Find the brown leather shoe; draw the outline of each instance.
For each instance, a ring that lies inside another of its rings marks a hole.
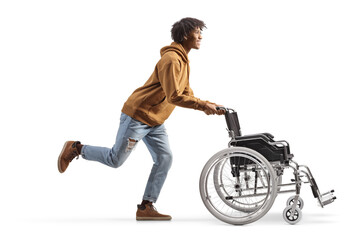
[[[58,169],[60,173],[61,173],[65,172],[67,168],[70,163],[75,157],[79,158],[80,153],[78,151],[76,147],[77,144],[81,144],[80,143],[79,141],[66,141],[64,145],[62,150],[58,158]]]
[[[158,213],[154,206],[153,206],[151,202],[144,205],[137,205],[138,208],[136,214],[136,220],[170,220],[173,218],[169,215],[165,215]]]

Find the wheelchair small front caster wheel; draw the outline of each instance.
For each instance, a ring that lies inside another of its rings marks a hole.
[[[302,214],[301,210],[297,207],[295,209],[292,215],[292,206],[289,206],[285,208],[283,212],[283,217],[286,222],[290,224],[294,224],[298,223],[301,219],[302,218]]]
[[[302,198],[300,197],[298,197],[297,205],[297,209],[298,207],[301,211],[302,210],[304,206],[304,202]],[[290,196],[292,197],[289,197],[286,203],[287,206],[292,206],[294,202],[295,196]]]

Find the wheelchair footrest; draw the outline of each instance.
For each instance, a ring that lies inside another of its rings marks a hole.
[[[335,201],[334,200],[337,198],[334,195],[334,190],[332,190],[330,191],[323,194],[322,193],[320,199],[319,197],[320,203],[322,207],[331,203]]]

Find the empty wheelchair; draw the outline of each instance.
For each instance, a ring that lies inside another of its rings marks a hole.
[[[258,220],[266,214],[274,203],[277,194],[282,193],[296,193],[287,200],[286,207],[283,212],[283,217],[285,221],[291,224],[296,224],[301,220],[304,203],[300,196],[300,190],[303,183],[309,183],[311,187],[314,197],[317,198],[321,207],[331,203],[337,198],[334,195],[334,190],[321,194],[313,176],[310,170],[307,166],[298,164],[293,160],[293,154],[291,154],[289,144],[285,141],[275,141],[273,135],[266,133],[242,136],[237,114],[233,109],[225,108],[220,108],[226,111],[225,116],[230,138],[229,147],[217,153],[207,161],[202,171],[199,184],[201,197],[206,207],[216,218],[227,223],[238,225],[248,224]],[[288,183],[283,183],[283,174],[286,169],[293,171],[293,179]]]

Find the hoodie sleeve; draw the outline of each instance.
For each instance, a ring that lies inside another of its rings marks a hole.
[[[186,86],[184,90],[180,90],[180,85],[183,85],[185,83],[181,83],[182,80],[180,76],[181,70],[180,63],[176,60],[172,60],[160,65],[158,71],[158,75],[160,83],[165,93],[168,102],[181,107],[190,108],[203,111],[206,101],[201,100],[193,96],[193,93],[191,89],[188,84]]]
[[[183,93],[184,95],[193,96],[194,98],[194,94],[193,91],[190,87],[189,85],[187,86],[186,87]],[[208,103],[213,104],[217,105],[216,104],[207,100],[204,102]]]

